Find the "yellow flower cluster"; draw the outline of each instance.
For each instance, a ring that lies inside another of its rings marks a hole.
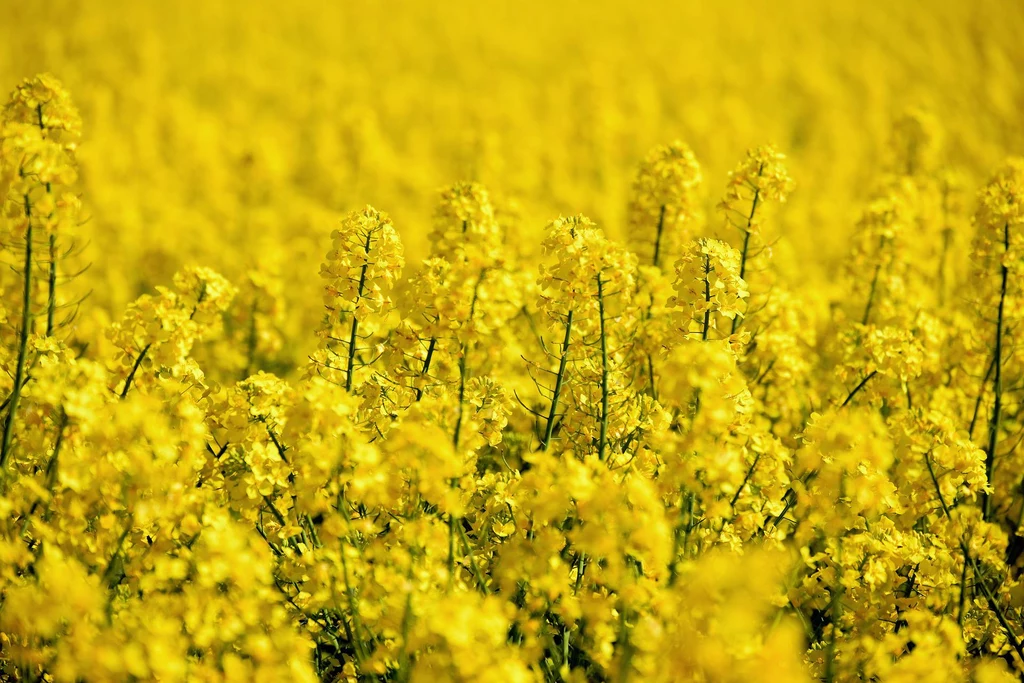
[[[0,115],[0,563],[0,681],[412,682],[761,681],[1010,683],[1024,675],[1024,160],[1002,156],[1024,143],[1019,121],[1022,14],[991,0],[911,8],[869,0],[854,9],[781,0],[769,15],[756,3],[593,3],[583,10],[529,0],[514,12],[489,3],[404,3],[402,13],[365,3],[250,3],[241,21],[237,5],[186,1],[165,7],[113,0],[102,9],[13,5],[0,29],[11,93]],[[70,88],[48,73],[16,81],[51,64]]]

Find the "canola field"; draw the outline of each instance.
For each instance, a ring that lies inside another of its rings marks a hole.
[[[0,2],[0,681],[396,682],[473,681],[1013,683],[1024,674],[1024,155],[1024,8],[1005,0],[539,2],[320,1]]]

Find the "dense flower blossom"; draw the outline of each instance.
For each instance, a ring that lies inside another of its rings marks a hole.
[[[800,8],[817,32],[792,33],[785,1],[776,22],[682,41],[675,19],[752,12],[749,2],[697,11],[678,3],[636,7],[633,22],[604,2],[584,28],[552,34],[511,15],[479,41],[484,8],[454,0],[463,15],[447,24],[414,4],[378,23],[379,9],[343,3],[259,37],[294,84],[219,56],[254,39],[246,21],[223,33],[217,7],[186,13],[219,67],[196,71],[153,30],[105,36],[112,60],[86,55],[124,8],[114,0],[107,20],[86,7],[63,18],[77,31],[19,35],[40,11],[26,4],[0,32],[13,49],[0,70],[75,58],[66,76],[82,106],[49,74],[19,82],[0,117],[0,609],[0,679],[15,681],[689,681],[1009,683],[1024,673],[1024,468],[1021,352],[1024,161],[1008,159],[987,180],[977,174],[1003,148],[1017,148],[1016,16],[983,0],[912,12],[922,51],[880,58],[871,42],[910,10],[858,11],[858,56],[872,80],[849,70],[846,7]],[[821,40],[836,41],[843,65],[810,59],[786,66]],[[596,64],[595,55],[621,60],[544,82],[556,64]],[[308,58],[328,35],[347,66]],[[437,29],[445,50],[423,49],[420,24]],[[730,67],[707,79],[703,63],[728,51]],[[933,96],[902,110],[908,81]],[[965,52],[962,66],[945,59],[934,38]],[[429,89],[400,75],[411,66],[431,73]],[[122,13],[141,22],[165,11],[149,5]],[[950,26],[984,28],[983,48]],[[489,98],[465,109],[468,82]],[[674,129],[687,137],[641,153]],[[771,134],[785,144],[760,146],[737,152]],[[411,99],[387,83],[410,80]],[[762,99],[784,80],[786,97]]]

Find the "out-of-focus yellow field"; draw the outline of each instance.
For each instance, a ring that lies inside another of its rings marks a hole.
[[[180,682],[809,683],[1012,683],[1024,675],[1024,25],[1024,5],[1009,0],[805,2],[571,2],[0,0],[0,682]]]
[[[886,149],[893,121],[908,107],[925,107],[944,127],[943,157],[978,180],[1009,151],[1024,149],[1023,12],[1003,0],[912,2],[520,2],[155,2],[106,1],[5,2],[0,17],[0,80],[7,91],[25,76],[48,70],[65,82],[83,113],[85,136],[79,155],[90,225],[93,298],[114,311],[188,262],[201,262],[234,277],[259,258],[274,263],[286,276],[294,343],[299,344],[319,299],[316,272],[327,236],[341,213],[369,203],[390,213],[411,254],[423,254],[436,189],[456,180],[480,180],[515,220],[524,250],[536,249],[542,225],[558,214],[584,212],[615,237],[623,234],[630,185],[641,157],[653,146],[679,137],[691,146],[704,169],[703,201],[711,209],[728,172],[748,147],[770,142],[787,154],[799,188],[779,220],[802,276],[819,280],[842,254],[859,206],[889,156]]]

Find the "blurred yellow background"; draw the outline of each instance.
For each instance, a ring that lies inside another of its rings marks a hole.
[[[677,137],[692,146],[705,171],[706,216],[712,228],[727,174],[750,146],[771,142],[788,155],[797,191],[776,221],[785,238],[778,250],[800,261],[811,279],[833,266],[874,178],[886,167],[891,123],[908,106],[931,111],[944,128],[943,162],[966,171],[972,190],[1005,153],[1024,151],[1021,112],[1024,108],[1024,9],[1004,0],[818,2],[737,0],[730,2],[348,2],[143,2],[126,0],[30,2],[3,1],[0,13],[0,83],[6,93],[26,76],[49,70],[65,83],[83,113],[82,190],[90,221],[85,227],[93,302],[116,316],[124,304],[186,263],[206,264],[233,278],[259,260],[283,274],[296,332],[320,314],[317,267],[342,212],[370,203],[392,215],[412,258],[422,253],[437,188],[460,179],[478,179],[490,188],[507,221],[516,223],[524,250],[532,249],[544,224],[559,213],[584,212],[614,235],[622,236],[631,180],[645,151]]]

